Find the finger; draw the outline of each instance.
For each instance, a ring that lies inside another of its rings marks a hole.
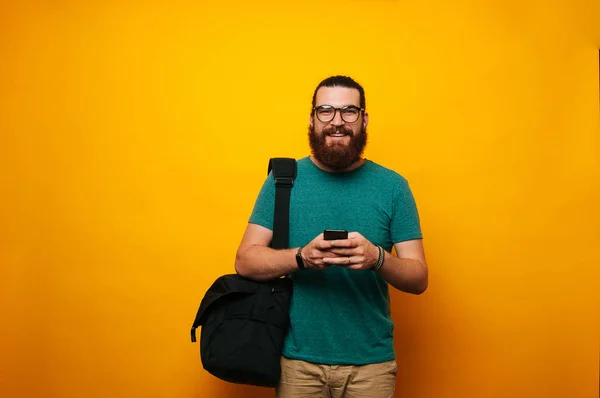
[[[356,239],[364,237],[359,233],[357,232],[350,232],[348,235],[348,239]]]
[[[356,264],[351,264],[343,267],[345,268],[355,270],[359,270],[363,269],[363,264],[360,263]]]
[[[327,250],[332,248],[332,242],[334,242],[335,241],[324,240],[320,240],[322,241],[318,241],[316,245],[319,250]]]
[[[326,251],[321,251],[321,258],[333,258],[343,256],[339,254],[332,251],[334,249]]]
[[[323,259],[324,263],[332,265],[335,265],[346,266],[354,264],[358,262],[356,257],[349,257],[345,256],[347,257],[326,258]]]
[[[330,253],[334,254],[338,256],[345,256],[347,257],[352,256],[356,254],[354,249],[350,248],[333,248],[327,252]]]
[[[332,247],[343,248],[350,248],[355,247],[359,244],[356,240],[346,239],[344,240],[336,240],[330,241]]]

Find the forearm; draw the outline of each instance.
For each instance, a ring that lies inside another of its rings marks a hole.
[[[295,272],[298,268],[295,256],[297,249],[286,249],[276,250],[269,247],[254,245],[238,250],[236,255],[235,266],[236,272],[240,275],[251,279],[260,280],[265,280],[277,278],[290,273]]]
[[[416,294],[421,294],[427,289],[428,281],[428,273],[426,265],[418,260],[406,258],[400,258],[386,251],[383,265],[378,272],[380,276],[386,280],[390,284],[397,289],[407,293]]]

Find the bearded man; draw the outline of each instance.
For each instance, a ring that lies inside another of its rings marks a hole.
[[[236,255],[235,266],[237,274],[256,280],[266,280],[284,276],[293,279],[293,292],[290,310],[290,323],[281,358],[281,379],[276,391],[277,397],[365,397],[390,398],[394,395],[397,365],[393,341],[393,323],[390,309],[389,286],[409,294],[420,294],[426,290],[428,283],[428,271],[422,242],[423,238],[415,200],[406,179],[396,172],[362,157],[367,141],[368,116],[364,88],[352,78],[345,76],[332,76],[322,81],[314,91],[309,122],[309,140],[313,155],[297,160],[297,175],[290,199],[289,240],[290,249],[275,250],[269,247],[272,238],[275,185],[272,174],[264,181]],[[326,240],[323,233],[325,229],[347,230],[348,234],[340,239]]]

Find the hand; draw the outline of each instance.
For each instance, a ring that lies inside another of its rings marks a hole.
[[[308,244],[302,248],[301,255],[304,261],[305,269],[314,269],[321,270],[326,269],[332,264],[328,264],[323,261],[327,258],[335,258],[340,256],[328,250],[330,248],[329,241],[323,239],[323,233],[321,233]]]
[[[334,257],[327,257],[323,258],[323,262],[328,265],[337,265],[344,266],[351,269],[358,270],[364,270],[373,268],[377,263],[379,256],[379,249],[365,238],[359,232],[352,232],[348,234],[348,239],[342,240],[338,240],[324,241],[325,243],[322,247],[332,254],[337,255]]]

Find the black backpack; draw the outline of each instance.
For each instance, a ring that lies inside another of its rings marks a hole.
[[[276,387],[281,375],[280,363],[282,348],[289,324],[289,308],[292,291],[292,281],[285,277],[267,281],[254,281],[236,274],[228,274],[218,278],[208,290],[202,300],[191,330],[192,343],[196,341],[196,329],[202,325],[200,347],[201,359],[204,369],[213,375],[228,382],[267,387]],[[272,158],[269,162],[268,172],[273,171],[276,187],[272,247],[277,249],[288,248],[289,208],[291,191],[296,175],[296,160],[288,158]]]

